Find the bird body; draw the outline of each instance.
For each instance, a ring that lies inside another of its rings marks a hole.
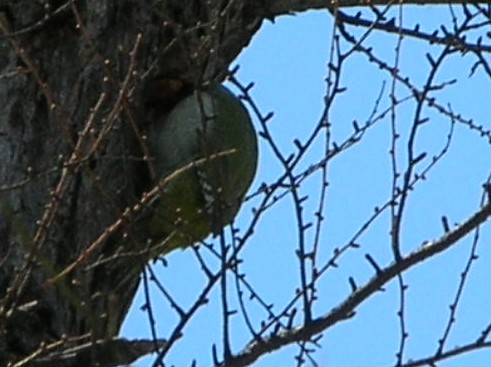
[[[250,116],[240,100],[222,85],[214,85],[204,90],[198,91],[178,102],[168,115],[157,122],[148,135],[153,158],[151,163],[158,178],[173,177],[166,182],[158,199],[153,206],[146,230],[148,238],[160,240],[159,253],[166,253],[178,247],[186,247],[203,240],[210,234],[217,235],[224,226],[231,223],[239,210],[244,197],[252,182],[256,171],[258,156],[257,140]]]

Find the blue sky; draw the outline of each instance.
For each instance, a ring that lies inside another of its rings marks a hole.
[[[293,139],[304,140],[316,125],[323,111],[326,89],[327,63],[330,53],[333,25],[327,12],[317,11],[278,18],[274,24],[267,22],[234,63],[241,66],[237,77],[243,84],[256,83],[251,94],[264,115],[272,110],[276,115],[269,125],[273,135],[285,155],[296,150]],[[436,239],[442,235],[441,215],[446,215],[451,225],[463,221],[479,207],[482,183],[486,181],[490,167],[489,144],[475,132],[457,123],[448,155],[429,173],[426,181],[417,186],[410,198],[402,230],[402,249],[406,254],[428,240]],[[329,167],[329,184],[319,263],[326,262],[335,247],[343,246],[372,214],[375,206],[380,206],[389,199],[391,184],[390,157],[388,153],[391,142],[390,120],[386,117],[371,128],[361,142],[332,161]],[[450,251],[418,266],[404,275],[407,284],[406,323],[409,334],[404,360],[428,356],[435,352],[449,315],[449,306],[453,299],[472,244],[470,235]],[[386,289],[361,306],[356,316],[326,332],[314,357],[320,366],[342,367],[355,366],[393,366],[400,337],[398,311],[398,286],[392,281]],[[242,270],[258,292],[278,311],[290,300],[298,283],[297,237],[292,202],[288,196],[265,214],[243,254]],[[337,99],[330,114],[333,140],[340,142],[352,132],[352,121],[364,122],[370,114],[381,88],[386,83],[380,109],[389,107],[390,75],[376,68],[361,55],[353,55],[345,65],[341,83],[348,90]],[[392,260],[388,233],[390,222],[388,212],[379,217],[358,241],[362,248],[350,252],[340,260],[338,268],[327,273],[318,284],[319,298],[315,311],[320,315],[327,312],[350,293],[348,277],[352,275],[360,286],[374,274],[363,256],[369,252],[382,267]],[[479,260],[472,267],[448,346],[462,345],[475,339],[490,319],[491,292],[489,288],[491,254],[489,229],[485,225],[480,232]],[[473,55],[459,56],[455,55],[436,77],[440,81],[456,78],[459,82],[435,95],[442,104],[450,103],[453,110],[491,129],[489,116],[490,86],[488,78],[480,71],[468,77]],[[211,293],[209,304],[200,311],[166,361],[167,365],[189,366],[195,357],[199,366],[212,366],[211,345],[217,343],[219,352],[221,327],[219,289]],[[190,305],[205,280],[192,251],[176,251],[167,257],[168,268],[158,268],[159,277],[181,304]],[[442,49],[437,46],[429,47],[421,41],[403,39],[399,69],[420,87],[430,68],[424,53],[438,54]],[[418,136],[416,148],[428,153],[428,160],[439,152],[445,143],[451,121],[429,109],[423,114],[430,119]],[[444,7],[404,8],[404,25],[410,27],[421,21],[422,29],[433,30],[441,23],[449,24],[450,12]],[[261,140],[259,171],[251,191],[256,190],[262,182],[272,183],[283,171],[266,143]],[[150,337],[147,318],[139,308],[144,300],[140,291],[121,333],[126,337],[145,338]],[[153,291],[153,303],[159,336],[166,338],[177,320],[158,291]],[[398,154],[398,162],[402,170],[406,160],[404,143],[414,112],[414,102],[409,101],[397,108],[396,122],[401,138]],[[397,37],[376,32],[365,41],[387,62],[394,62]],[[314,174],[301,188],[302,194],[310,196],[305,205],[305,217],[313,220],[318,203],[320,177]],[[264,357],[254,366],[294,366],[297,347],[293,346]],[[491,352],[481,351],[440,364],[443,366],[488,366]],[[243,348],[250,336],[238,320],[232,329],[233,349],[236,353]],[[320,138],[300,165],[304,168],[321,159],[324,142]],[[245,204],[237,220],[238,228],[246,228],[251,218],[251,208],[258,203],[253,200]],[[265,315],[251,302],[251,313],[257,322]],[[135,367],[152,366],[152,357],[136,362]],[[408,95],[408,91],[398,85],[397,94],[400,99]],[[353,29],[355,35],[363,29]]]

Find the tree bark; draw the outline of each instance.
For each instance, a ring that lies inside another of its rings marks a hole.
[[[0,262],[0,366],[27,358],[22,365],[77,365],[90,365],[85,358],[57,360],[67,348],[75,349],[87,342],[97,345],[116,336],[138,284],[138,274],[147,259],[139,250],[145,249],[131,232],[131,224],[144,210],[133,207],[142,200],[142,191],[152,186],[142,175],[146,150],[144,139],[145,130],[155,117],[171,107],[185,90],[207,81],[223,79],[230,63],[250,40],[261,23],[265,9],[260,1],[134,1],[106,0],[60,1],[2,0],[0,4],[0,139]],[[130,361],[107,358],[97,361],[102,367]],[[146,344],[140,353],[149,352]],[[91,353],[94,360],[101,353]]]

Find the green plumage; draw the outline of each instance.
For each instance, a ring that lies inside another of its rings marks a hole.
[[[146,236],[160,243],[157,250],[158,254],[166,253],[178,247],[185,247],[202,240],[210,234],[218,234],[223,227],[232,222],[255,175],[258,158],[257,138],[250,118],[242,102],[223,86],[217,85],[203,91],[198,91],[179,102],[167,117],[157,122],[149,135],[150,147],[154,158],[153,165],[159,179],[165,178],[193,162],[196,163],[179,173],[166,184],[159,198],[154,205],[146,230]]]

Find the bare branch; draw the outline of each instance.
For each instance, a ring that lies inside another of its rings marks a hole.
[[[330,312],[303,325],[288,331],[282,332],[269,338],[254,342],[243,351],[235,356],[222,367],[231,366],[241,367],[249,365],[263,355],[271,352],[289,344],[309,339],[325,330],[350,317],[359,305],[395,277],[414,266],[455,245],[470,232],[486,221],[491,214],[491,203],[487,203],[477,212],[456,228],[439,239],[425,244],[409,255],[389,265],[367,283],[356,290],[344,301]]]

